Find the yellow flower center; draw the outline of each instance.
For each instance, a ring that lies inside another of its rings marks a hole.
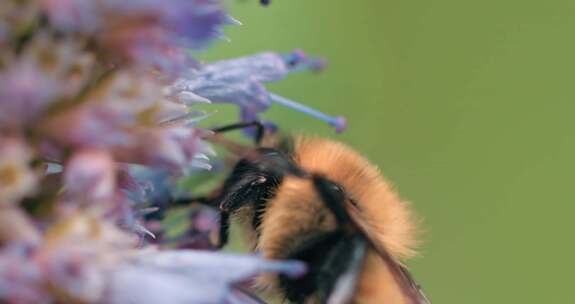
[[[0,167],[0,185],[5,186],[12,186],[18,183],[18,182],[20,175],[17,166],[13,165],[6,165],[8,166]]]

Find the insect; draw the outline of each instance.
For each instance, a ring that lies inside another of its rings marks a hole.
[[[258,122],[235,124],[214,130],[218,133],[245,127],[257,127],[256,142],[259,146],[243,154],[213,201],[221,211],[220,245],[227,243],[230,218],[235,217],[242,221],[255,249],[269,259],[295,259],[305,261],[309,268],[306,275],[297,279],[271,275],[260,277],[258,283],[279,293],[288,301],[294,303],[430,303],[399,260],[413,255],[415,225],[408,204],[400,200],[397,194],[376,168],[354,150],[342,144],[331,140],[298,136],[289,136],[277,139],[270,145],[264,137],[262,145],[263,128]]]

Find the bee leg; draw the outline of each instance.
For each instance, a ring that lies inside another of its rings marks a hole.
[[[254,214],[252,220],[252,226],[255,232],[257,237],[259,238],[261,231],[260,227],[261,227],[262,220],[266,207],[267,203],[265,199],[260,199],[255,201],[254,206]]]
[[[212,129],[213,132],[218,133],[224,133],[230,131],[247,128],[254,127],[256,128],[256,134],[254,138],[254,143],[258,146],[259,146],[263,137],[265,129],[265,127],[261,122],[257,121],[251,121],[247,122],[240,122]]]
[[[230,216],[228,212],[226,212],[222,211],[221,213],[220,211],[220,223],[219,238],[219,242],[217,245],[218,249],[224,248],[223,247],[227,244],[229,237]]]
[[[229,236],[229,226],[230,220],[228,212],[220,211],[220,221],[219,236],[218,243],[214,245],[219,249],[223,248],[227,244]],[[194,203],[197,203],[214,208],[218,208],[217,207],[214,200],[207,197],[198,197],[194,198],[179,198],[171,200],[171,206],[189,206]]]
[[[229,237],[230,214],[224,211],[220,211],[220,218],[219,237],[218,242],[215,246],[219,249],[223,248],[227,244]],[[188,206],[192,203],[196,202],[210,207],[217,208],[217,205],[215,200],[204,197],[196,197],[198,198],[184,199],[178,199],[173,201],[173,204],[177,206]]]

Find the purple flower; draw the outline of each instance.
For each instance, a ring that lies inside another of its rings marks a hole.
[[[0,242],[4,245],[15,243],[35,244],[40,243],[42,237],[41,233],[27,213],[15,204],[10,206],[2,206],[0,214]]]
[[[176,35],[181,38],[180,42],[186,47],[197,48],[203,48],[210,41],[223,35],[222,25],[227,24],[237,24],[237,21],[226,14],[223,10],[222,3],[218,0],[177,0],[174,6],[164,5],[165,11],[163,21],[167,28]]]
[[[150,213],[171,207],[172,198],[179,198],[177,176],[211,169],[213,150],[203,139],[209,131],[198,129],[195,124],[209,115],[189,108],[199,103],[224,102],[240,105],[242,120],[257,120],[259,114],[276,102],[303,111],[342,128],[342,121],[267,91],[265,83],[281,80],[292,72],[321,70],[326,62],[310,58],[299,49],[286,55],[270,52],[201,66],[189,53],[204,48],[217,39],[224,38],[223,25],[240,23],[225,13],[221,0],[53,0],[21,1],[0,1],[0,203],[0,303],[27,303],[79,302],[86,303],[251,303],[250,298],[239,291],[238,283],[245,283],[264,272],[274,272],[297,277],[305,272],[305,265],[295,261],[267,261],[263,258],[186,250],[152,252],[165,244],[174,248],[212,248],[218,237],[218,211],[204,206],[195,206],[181,211],[188,228],[180,237]],[[146,168],[157,175],[138,176],[133,167]],[[149,245],[143,235],[155,236],[150,230],[159,234],[156,244]],[[170,237],[177,242],[167,244]],[[25,202],[26,212],[20,207]]]
[[[110,153],[105,150],[89,149],[85,149],[74,153],[65,166],[64,176],[67,193],[76,199],[84,201],[98,201],[107,199],[110,200],[116,191],[116,166]]]
[[[52,25],[64,32],[78,32],[95,36],[100,48],[112,62],[124,64],[127,60],[145,67],[155,67],[168,74],[176,74],[195,64],[184,48],[203,48],[216,38],[223,36],[222,26],[226,24],[238,24],[235,20],[227,15],[220,0],[104,0],[100,1],[86,0],[42,0],[42,5]]]
[[[5,62],[5,66],[0,71],[0,125],[0,129],[8,129],[12,130],[23,127],[31,127],[40,120],[41,116],[50,108],[55,106],[58,101],[65,100],[75,97],[88,80],[92,71],[94,63],[93,57],[81,49],[78,43],[65,39],[56,45],[52,44],[47,35],[40,34],[32,38],[24,49],[20,52],[18,57]],[[15,56],[13,53],[7,56]]]
[[[176,46],[171,47],[157,48],[152,47],[150,48],[143,47],[134,49],[131,55],[135,58],[134,61],[142,63],[148,62],[152,67],[162,72],[164,76],[172,79],[183,75],[187,75],[190,68],[195,67],[198,65],[197,61],[191,57],[189,50],[187,48]]]
[[[33,244],[16,241],[4,244],[0,251],[0,301],[12,303],[39,303],[70,302],[95,303],[100,301],[107,284],[109,269],[122,260],[134,244],[133,239],[103,219],[96,217],[95,212],[80,213],[68,210],[66,217],[61,218],[47,228],[43,234],[44,240]]]
[[[292,72],[322,69],[325,63],[320,60],[310,58],[300,50],[287,54],[281,54],[268,52],[235,59],[216,62],[203,66],[190,78],[180,78],[171,86],[168,93],[172,96],[177,96],[186,93],[197,95],[217,103],[230,103],[237,104],[241,109],[241,118],[245,121],[258,119],[258,114],[264,111],[274,103],[280,104],[303,112],[325,121],[334,126],[338,132],[344,131],[346,124],[344,117],[332,117],[313,109],[275,94],[269,93],[263,84],[267,82],[277,81],[282,79]]]
[[[151,16],[155,18],[157,25],[163,29],[167,35],[171,35],[172,42],[176,42],[182,46],[194,48],[203,48],[210,41],[222,35],[221,26],[225,24],[235,24],[239,23],[226,14],[220,0],[170,0],[166,1],[160,0],[105,0],[103,5],[108,14],[114,14],[118,16]]]
[[[21,303],[25,304],[32,303],[51,303],[48,292],[42,288],[42,276],[41,272],[35,264],[31,262],[32,257],[30,247],[23,245],[6,245],[0,251],[0,299],[12,303]]]
[[[97,262],[90,261],[99,257],[97,251],[85,250],[81,251],[74,248],[70,251],[59,248],[61,250],[56,250],[48,253],[45,264],[40,265],[45,280],[57,287],[58,291],[55,296],[61,301],[65,300],[72,302],[95,303],[101,299],[106,287],[105,269]]]
[[[0,1],[0,28],[4,28],[0,32],[3,32],[2,38],[0,38],[0,52],[6,54],[5,52],[10,50],[9,42],[12,42],[27,31],[38,24],[39,10],[37,1],[23,1],[7,0],[5,1]],[[8,58],[3,57],[3,60]]]
[[[115,73],[101,88],[101,93],[92,95],[81,103],[63,108],[43,121],[39,131],[50,144],[44,146],[64,148],[85,148],[108,149],[113,155],[116,161],[154,166],[176,172],[184,172],[194,167],[199,168],[210,169],[206,156],[212,152],[202,140],[203,132],[192,127],[200,120],[206,117],[205,113],[191,111],[187,105],[163,97],[163,85],[147,76],[140,77],[124,72]],[[56,151],[53,155],[61,154]]]
[[[131,113],[121,112],[116,108],[103,105],[87,105],[73,108],[55,115],[45,122],[42,127],[42,132],[46,137],[56,142],[59,147],[77,147],[108,148],[114,146],[123,145],[129,142],[129,127],[135,123],[135,119]]]
[[[184,250],[180,251],[166,251],[141,255],[134,258],[131,263],[126,263],[113,272],[109,297],[106,302],[113,303],[157,303],[162,302],[179,304],[180,303],[228,303],[238,297],[233,291],[233,284],[250,278],[263,272],[278,272],[293,276],[302,275],[305,271],[305,267],[302,263],[293,261],[269,261],[256,257],[225,254],[200,251]]]
[[[120,186],[128,195],[134,203],[138,204],[148,202],[152,202],[157,203],[161,206],[168,204],[172,197],[172,194],[175,190],[175,186],[176,182],[175,177],[170,175],[168,171],[163,170],[146,166],[130,164],[132,165],[122,165]]]
[[[181,216],[164,221],[165,238],[160,241],[169,247],[174,245],[181,249],[192,249],[217,250],[216,244],[218,243],[220,225],[219,224],[219,212],[212,208],[195,204],[186,210],[186,216]],[[186,226],[185,231],[176,235],[171,231],[170,227],[177,226]]]
[[[22,198],[32,193],[37,187],[38,177],[29,165],[33,155],[31,150],[20,138],[12,138],[0,137],[0,205],[16,203]]]
[[[9,33],[8,35],[8,30],[5,22],[3,21],[5,20],[0,20],[0,47],[5,48],[5,45],[8,39]]]
[[[50,22],[56,27],[61,30],[70,31],[74,31],[92,33],[101,27],[102,27],[105,21],[102,17],[103,12],[101,3],[103,1],[83,0],[41,0],[41,5],[48,15]]]
[[[120,164],[118,172],[118,187],[124,192],[128,199],[136,203],[143,202],[146,200],[146,187],[142,183],[138,181],[130,169],[133,166],[125,164]]]
[[[87,0],[41,0],[42,6],[47,13],[50,21],[55,27],[63,31],[80,32],[95,34],[102,32],[119,25],[139,25],[143,27],[152,26],[160,30],[169,37],[169,42],[178,42],[187,47],[199,48],[203,47],[211,40],[221,35],[220,26],[236,22],[226,14],[220,0],[103,0],[99,1]]]
[[[0,72],[0,128],[8,128],[34,122],[38,116],[60,93],[61,85],[57,79],[40,69],[38,63],[34,61],[20,60],[15,63],[7,69]]]
[[[201,139],[200,134],[193,129],[181,127],[165,127],[157,128],[143,129],[131,137],[131,144],[112,148],[117,159],[124,162],[148,165],[153,167],[165,169],[174,172],[185,172],[192,166],[196,156],[197,149],[200,145]]]

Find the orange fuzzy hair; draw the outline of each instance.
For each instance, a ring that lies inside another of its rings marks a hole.
[[[375,242],[382,244],[394,259],[399,260],[413,256],[416,243],[415,234],[416,229],[408,203],[402,201],[391,185],[383,178],[378,169],[355,151],[343,144],[331,140],[298,136],[294,138],[293,157],[296,164],[307,172],[323,174],[329,179],[341,185],[350,196],[358,203],[361,219],[371,231]],[[335,218],[320,199],[310,180],[293,177],[286,177],[277,190],[276,196],[268,202],[262,220],[259,240],[256,240],[255,249],[263,253],[266,258],[284,259],[285,252],[299,244],[305,236],[315,232],[335,230]],[[269,277],[259,282],[265,285],[270,284]]]

